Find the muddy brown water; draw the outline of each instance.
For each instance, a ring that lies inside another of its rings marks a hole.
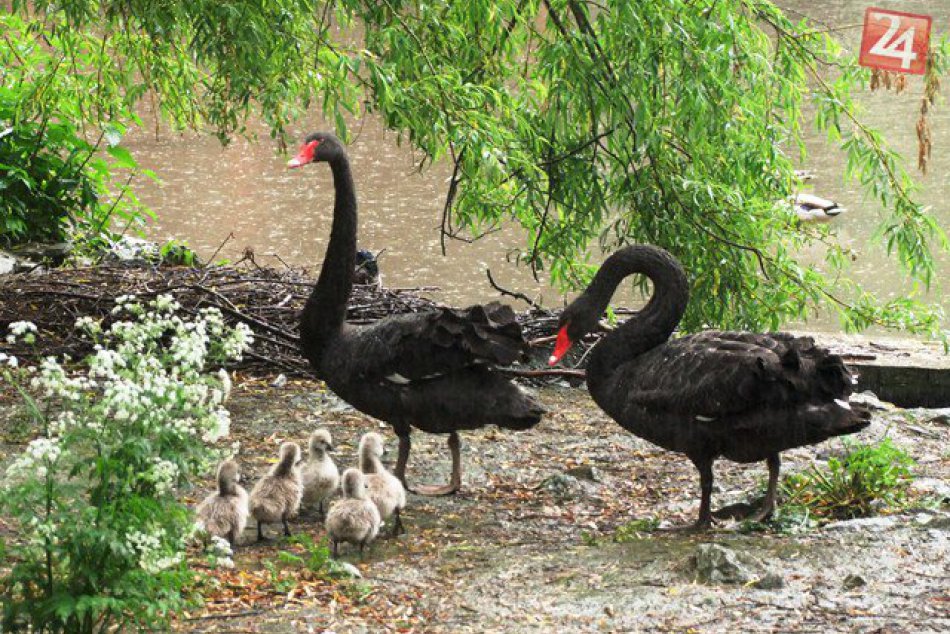
[[[139,182],[140,199],[156,211],[159,219],[147,230],[151,238],[186,240],[207,258],[233,233],[235,237],[222,248],[219,257],[238,258],[246,246],[252,246],[259,262],[278,265],[277,256],[291,265],[317,265],[322,259],[331,218],[333,189],[329,170],[322,167],[290,172],[263,129],[257,142],[238,140],[225,149],[211,136],[163,132],[157,141],[151,133],[136,132],[129,145],[142,164],[158,173],[162,183]],[[489,267],[499,284],[541,298],[548,305],[559,305],[562,294],[507,259],[512,250],[526,248],[526,236],[512,225],[473,244],[449,241],[447,257],[441,255],[438,228],[450,171],[444,162],[419,172],[414,168],[420,157],[371,116],[352,125],[358,132],[349,150],[354,167],[361,212],[359,245],[374,251],[386,250],[380,261],[385,283],[391,286],[437,286],[443,290],[436,297],[458,305],[496,297],[484,274]],[[807,168],[816,175],[805,189],[839,202],[850,211],[833,225],[839,240],[858,254],[849,274],[885,298],[902,297],[914,288],[873,235],[883,212],[877,202],[866,199],[856,183],[843,181],[843,156],[818,134],[809,131]],[[950,106],[941,103],[931,117],[934,153],[927,176],[920,176],[913,164],[917,153],[915,125],[922,85],[921,78],[909,75],[908,88],[902,96],[882,91],[859,95],[868,123],[884,131],[887,139],[906,157],[920,184],[919,198],[944,227],[950,227]],[[848,50],[857,50],[866,3],[848,0],[813,3],[802,0],[785,0],[779,4],[793,11],[802,11],[832,28],[838,28]],[[887,8],[933,15],[934,35],[946,32],[950,19],[950,4],[931,0],[888,2]],[[820,314],[806,324],[811,330],[837,331],[836,319]],[[296,128],[298,138],[310,130],[331,128],[315,114]],[[950,309],[950,301],[939,286],[923,296]],[[937,280],[950,276],[950,255],[939,254]],[[805,254],[806,260],[821,262],[824,250],[817,246]]]

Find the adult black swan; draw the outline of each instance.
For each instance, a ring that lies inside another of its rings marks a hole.
[[[320,275],[301,316],[301,349],[319,378],[334,392],[363,413],[391,423],[400,441],[395,475],[406,484],[405,470],[410,450],[410,426],[432,433],[448,434],[452,458],[451,480],[447,486],[417,488],[418,492],[429,494],[453,494],[461,485],[459,430],[474,429],[490,424],[519,431],[538,424],[544,411],[536,400],[495,368],[515,361],[524,353],[525,345],[521,330],[510,307],[495,303],[458,310],[445,308],[416,314],[389,317],[364,327],[345,323],[347,303],[352,289],[357,235],[357,203],[349,162],[342,143],[330,133],[309,134],[296,157],[287,166],[298,167],[313,162],[328,162],[334,178],[335,202],[330,238]]]
[[[644,309],[598,342],[588,356],[587,386],[595,402],[625,429],[665,449],[684,453],[700,471],[702,498],[696,528],[708,528],[712,522],[711,499],[714,460],[721,456],[736,462],[768,461],[769,479],[764,505],[751,519],[762,521],[774,511],[781,450],[822,442],[829,437],[854,433],[869,425],[869,411],[847,402],[854,380],[839,357],[815,345],[813,339],[781,333],[763,334],[712,331],[669,340],[687,307],[688,281],[680,264],[665,250],[650,246],[629,246],[608,257],[589,286],[562,314],[551,364],[556,363],[574,342],[595,329],[617,286],[627,275],[644,274],[653,282],[653,295]]]

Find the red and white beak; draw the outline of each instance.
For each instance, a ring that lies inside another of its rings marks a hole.
[[[320,143],[320,140],[314,140],[302,146],[299,151],[298,154],[287,163],[287,168],[296,168],[307,164],[313,161],[316,150]]]
[[[549,359],[549,365],[556,365],[569,349],[573,343],[567,333],[567,329],[568,325],[566,325],[560,329],[558,333],[554,350]]]

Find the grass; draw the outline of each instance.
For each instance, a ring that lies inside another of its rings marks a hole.
[[[786,476],[782,484],[782,491],[787,499],[781,510],[780,516],[797,523],[804,523],[810,520],[837,520],[871,516],[883,512],[903,509],[908,501],[907,490],[913,478],[911,468],[916,464],[908,454],[893,444],[888,437],[876,444],[846,443],[848,454],[841,459],[831,458],[826,468],[812,467],[805,472]]]

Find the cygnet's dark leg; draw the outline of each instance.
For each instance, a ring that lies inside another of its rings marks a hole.
[[[285,515],[283,516],[282,517],[282,522],[284,530],[284,535],[289,537],[290,535],[291,537],[291,533],[287,520],[286,515]]]
[[[232,549],[236,546],[237,540],[237,533],[234,527],[228,532],[227,537],[228,541]]]
[[[442,486],[437,486],[417,487],[414,492],[424,495],[436,496],[439,495],[450,495],[455,493],[461,488],[461,473],[460,440],[459,436],[457,432],[450,432],[448,440],[448,445],[451,451],[452,467],[450,480],[449,484]]]
[[[769,477],[766,495],[760,510],[749,517],[748,520],[760,522],[769,518],[774,511],[776,503],[777,486],[778,482],[781,462],[779,454],[776,453],[768,457],[767,462],[769,470]]]
[[[335,540],[331,539],[332,553],[332,558],[337,560],[338,556],[338,542]]]
[[[400,430],[397,430],[398,440],[398,451],[397,462],[394,470],[394,474],[401,482],[406,490],[411,490],[408,485],[405,473],[411,447],[411,443],[408,430],[404,433],[400,433]]]
[[[359,555],[361,560],[363,560],[364,556],[365,540],[359,542]]]
[[[257,525],[257,540],[258,542],[263,541],[265,539],[263,534],[262,527],[262,522],[258,520]]]
[[[324,503],[321,499],[318,505],[317,516],[319,518],[325,518]]]

